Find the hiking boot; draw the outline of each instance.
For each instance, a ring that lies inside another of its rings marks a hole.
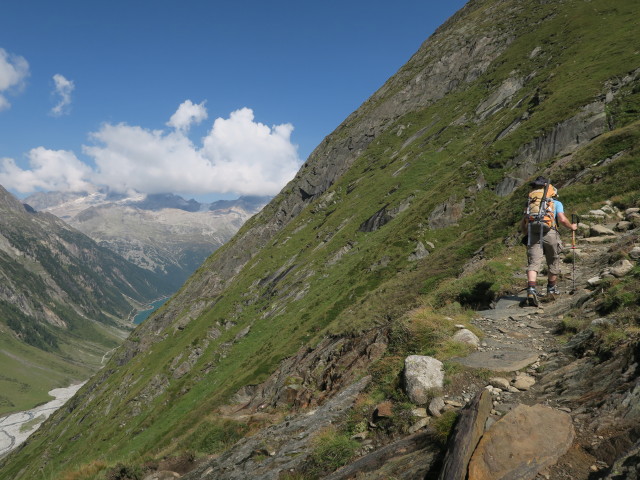
[[[536,289],[533,287],[528,287],[527,290],[527,304],[530,306],[539,307],[538,296]]]
[[[547,285],[547,295],[559,295],[560,293],[559,289],[557,285]]]

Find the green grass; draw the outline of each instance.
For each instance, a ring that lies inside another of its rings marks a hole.
[[[343,434],[333,430],[329,430],[324,432],[315,439],[315,445],[310,455],[310,459],[303,468],[306,478],[320,478],[336,470],[347,463],[354,454],[359,445],[357,441],[350,439],[348,435]]]

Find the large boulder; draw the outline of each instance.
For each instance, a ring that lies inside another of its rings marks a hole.
[[[504,479],[519,480],[534,479],[540,470],[555,463],[571,447],[575,434],[571,418],[567,413],[541,405],[528,406],[519,405],[488,429],[481,439],[469,463],[468,478],[476,480],[493,480]]]
[[[406,392],[412,402],[416,404],[424,404],[429,400],[431,391],[438,390],[443,387],[444,377],[443,363],[432,357],[415,355],[411,355],[405,359],[404,379]]]

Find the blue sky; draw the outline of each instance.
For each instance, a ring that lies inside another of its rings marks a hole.
[[[260,2],[252,0],[221,2],[199,0],[111,1],[4,0],[0,8],[0,184],[21,197],[35,190],[86,190],[99,183],[119,191],[136,190],[145,193],[171,192],[201,199],[226,198],[241,194],[276,194],[322,139],[395,73],[439,25],[464,5],[464,1],[369,0],[309,2],[291,1]]]

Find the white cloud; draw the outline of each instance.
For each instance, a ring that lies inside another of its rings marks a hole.
[[[69,191],[78,191],[93,190],[90,181],[93,172],[89,166],[81,162],[72,152],[61,150],[56,151],[47,149],[42,146],[31,150],[28,154],[30,169],[24,170],[17,166],[14,160],[9,158],[0,159],[0,184],[9,189],[24,193],[28,193],[38,190]]]
[[[200,146],[196,146],[185,134],[191,124],[206,118],[205,106],[184,102],[172,117],[168,125],[175,127],[173,131],[151,130],[137,126],[104,124],[99,131],[90,134],[96,145],[83,147],[83,153],[95,161],[95,169],[80,161],[72,152],[48,150],[42,147],[29,151],[30,169],[22,170],[13,159],[0,159],[0,183],[11,190],[27,193],[38,190],[83,191],[92,189],[91,184],[105,186],[121,192],[201,194],[230,193],[249,195],[261,195],[276,194],[297,172],[301,163],[297,154],[297,147],[290,142],[293,125],[285,124],[270,127],[255,121],[253,111],[245,108],[232,112],[228,119],[217,118]]]
[[[13,88],[21,88],[24,84],[25,79],[29,76],[29,63],[22,57],[17,55],[13,55],[0,48],[0,111],[10,108],[10,103],[6,98],[5,93]]]
[[[204,139],[202,147],[195,146],[184,132],[191,122],[203,116],[204,106],[184,102],[168,123],[177,130],[169,133],[123,124],[113,125],[107,124],[91,136],[100,145],[84,147],[84,153],[94,158],[97,168],[95,181],[120,191],[134,190],[147,193],[179,192],[197,194],[214,193],[275,194],[294,176],[300,166],[296,146],[291,143],[290,138],[293,127],[287,124],[271,127],[255,122],[252,110],[247,108],[232,112],[228,119],[217,118],[208,134]]]
[[[208,114],[204,106],[205,102],[198,104],[193,104],[191,100],[187,100],[181,104],[176,112],[172,116],[167,124],[168,125],[178,130],[186,132],[192,124],[198,124],[207,118]]]
[[[62,74],[55,74],[53,77],[55,87],[53,94],[59,97],[58,102],[52,109],[50,113],[54,116],[60,116],[69,113],[69,106],[71,103],[71,94],[75,88],[74,82],[67,79]]]

